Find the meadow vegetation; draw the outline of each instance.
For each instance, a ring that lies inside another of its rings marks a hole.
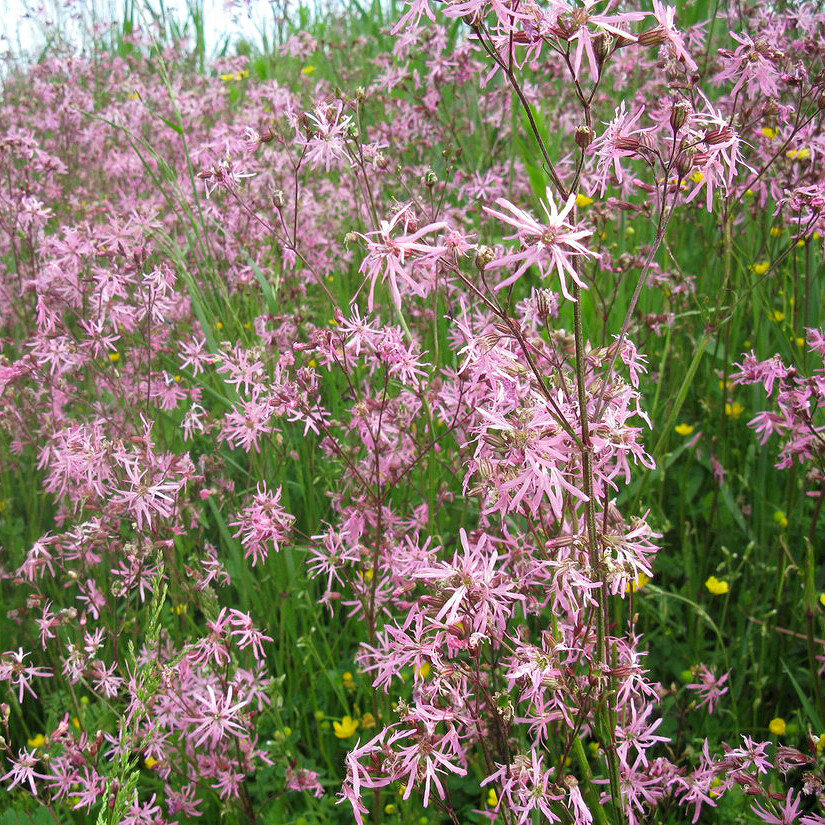
[[[825,14],[815,3],[634,0],[419,0],[328,8],[273,6],[265,27],[209,56],[203,8],[178,20],[147,0],[95,25],[83,46],[53,29],[36,59],[9,64],[3,79],[0,154],[0,823],[433,824],[825,823],[825,332],[823,328]]]

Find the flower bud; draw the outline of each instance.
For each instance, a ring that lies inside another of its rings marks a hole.
[[[673,105],[670,115],[670,125],[674,132],[676,132],[684,125],[687,120],[690,110],[689,104],[684,101],[679,101]]]
[[[483,272],[491,261],[492,262],[495,257],[495,251],[490,247],[485,245],[481,245],[477,247],[475,259],[475,264],[479,272]]]
[[[285,202],[285,197],[283,191],[278,189],[273,192],[272,197],[272,202],[276,209],[280,209],[284,206]]]
[[[583,149],[590,145],[595,138],[595,131],[590,127],[585,125],[581,125],[576,128],[575,135],[575,141],[576,145]]]
[[[680,152],[676,160],[676,169],[680,179],[686,177],[690,172],[694,165],[694,151],[687,150]]]
[[[438,182],[438,178],[435,172],[430,168],[425,174],[423,178],[423,184],[429,188],[432,188]]]
[[[593,43],[595,52],[599,66],[602,66],[610,54],[613,46],[613,38],[605,31],[599,31],[593,38]]]
[[[655,46],[660,45],[667,40],[667,34],[663,27],[657,26],[638,35],[637,40],[638,43],[643,46]]]

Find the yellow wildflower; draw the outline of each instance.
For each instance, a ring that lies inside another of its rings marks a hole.
[[[45,737],[42,733],[38,733],[33,737],[28,739],[27,743],[30,748],[39,748],[45,746]]]
[[[431,669],[430,663],[425,661],[422,665],[416,667],[415,672],[418,677],[422,679],[426,679],[430,675]]]
[[[689,424],[685,423],[681,423],[675,426],[676,433],[682,436],[688,436],[692,434],[695,429],[694,425]]]
[[[308,64],[308,65],[304,67],[300,70],[303,75],[308,75],[312,73],[317,69],[314,65]]]
[[[384,813],[387,815],[391,815],[395,814],[397,809],[395,805],[389,802],[384,808]]]
[[[825,592],[824,592],[819,595],[819,601],[823,608],[825,608]]]
[[[175,614],[180,615],[186,613],[188,610],[188,605],[184,603],[173,605],[172,609]]]
[[[750,267],[753,272],[758,275],[763,275],[768,271],[770,267],[770,263],[766,261],[755,263]]]
[[[108,354],[108,358],[111,363],[115,363],[120,360],[121,356],[122,355],[118,352],[112,352]]]
[[[335,736],[340,739],[347,739],[353,736],[359,727],[359,721],[353,719],[349,715],[345,715],[340,722],[336,721],[333,721],[333,731]]]
[[[638,577],[633,581],[629,582],[626,588],[626,593],[637,592],[645,587],[652,579],[644,573],[639,573]]]
[[[785,512],[781,510],[776,510],[773,516],[774,521],[781,527],[784,528],[788,527],[789,522],[787,516]]]
[[[725,414],[734,419],[738,419],[743,414],[745,407],[740,403],[736,401],[725,404]]]
[[[704,179],[704,174],[697,170],[690,176],[694,183],[701,183]]]
[[[250,76],[250,72],[247,70],[241,70],[234,73],[221,74],[220,76],[221,80],[225,82],[238,81],[242,80]]]
[[[778,133],[778,129],[771,127],[762,127],[761,131],[762,135],[771,140],[775,139]]]
[[[804,347],[805,343],[805,339],[801,337],[796,337],[795,340],[796,345],[801,348]]]
[[[729,584],[727,581],[719,580],[716,576],[711,576],[706,580],[705,585],[711,594],[716,595],[723,595],[729,593]]]
[[[779,323],[785,319],[785,313],[778,310],[774,310],[769,313],[769,320]]]
[[[578,193],[575,200],[576,206],[581,207],[586,207],[592,205],[594,201],[593,199],[581,193]]]
[[[777,237],[781,236],[782,232],[783,231],[781,227],[775,226],[770,229],[770,235],[773,237]]]
[[[376,720],[373,714],[368,712],[364,713],[361,719],[361,725],[362,729],[370,729],[376,727]]]
[[[803,160],[807,159],[811,156],[811,152],[809,148],[804,147],[800,149],[792,149],[787,151],[786,154],[787,157],[793,160]]]
[[[144,762],[147,769],[151,770],[157,764],[157,760],[151,756],[147,756]]]
[[[489,788],[487,796],[487,805],[491,807],[496,807],[499,801],[496,790],[493,788]]]
[[[825,750],[825,733],[820,734],[816,742],[816,750],[819,752]]]
[[[782,736],[785,734],[787,726],[785,720],[779,717],[778,717],[771,720],[768,727],[771,733],[775,736]]]

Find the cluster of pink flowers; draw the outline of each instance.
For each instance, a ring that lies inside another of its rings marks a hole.
[[[675,693],[655,677],[638,624],[635,595],[653,575],[663,529],[644,507],[629,509],[623,492],[655,467],[642,384],[650,366],[642,343],[682,322],[695,295],[698,274],[659,261],[674,213],[717,217],[730,234],[737,215],[779,214],[794,227],[786,252],[825,229],[825,178],[820,167],[825,15],[805,2],[783,16],[769,5],[725,16],[732,47],[714,50],[706,22],[681,32],[674,9],[656,0],[649,12],[602,0],[532,2],[411,0],[395,27],[393,52],[373,57],[371,82],[344,92],[297,70],[294,89],[273,79],[246,84],[246,58],[230,59],[210,74],[157,76],[139,36],[129,57],[51,58],[8,82],[0,133],[0,425],[2,458],[43,493],[14,503],[22,528],[4,532],[0,576],[14,638],[0,658],[0,688],[19,713],[1,712],[4,787],[94,816],[109,805],[126,825],[187,821],[229,804],[254,823],[256,773],[276,772],[278,788],[313,801],[334,784],[360,825],[381,812],[381,790],[393,786],[458,824],[457,791],[472,782],[492,800],[482,816],[505,822],[648,822],[676,811],[694,821],[737,788],[763,823],[825,825],[822,759],[811,737],[806,751],[755,740],[672,749],[662,704]],[[242,588],[252,575],[265,583],[301,557],[328,631],[346,622],[358,644],[349,654],[374,691],[372,726],[345,755],[342,776],[321,776],[318,744],[269,739],[283,706],[273,652],[279,619]],[[732,378],[736,384],[761,384],[775,406],[750,421],[760,438],[781,437],[780,468],[803,462],[819,495],[825,480],[825,366],[804,376],[777,357],[762,361],[752,351]],[[729,676],[701,664],[687,687],[694,711],[715,714],[729,696]],[[44,696],[61,705],[39,745],[25,747],[19,720]],[[649,220],[648,242],[620,252],[613,231],[627,215]],[[283,61],[308,60],[322,45],[302,31],[281,46]],[[487,161],[463,165],[460,141],[466,134],[491,145]],[[472,82],[481,93],[458,121],[443,111]],[[551,152],[541,107],[557,98],[558,157]],[[808,330],[810,356],[825,357],[823,332]],[[503,160],[501,146],[520,145],[522,123],[530,150]],[[664,311],[641,311],[644,296],[661,298]],[[634,297],[618,307],[619,284],[628,279]]]

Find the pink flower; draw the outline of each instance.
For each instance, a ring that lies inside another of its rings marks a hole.
[[[565,219],[574,207],[576,195],[572,193],[563,209],[559,213],[549,188],[546,192],[546,202],[541,202],[546,216],[546,222],[540,222],[529,213],[517,207],[506,199],[500,198],[495,202],[504,212],[485,207],[485,211],[516,229],[516,234],[507,238],[520,240],[521,249],[494,260],[486,266],[488,270],[519,264],[517,270],[494,288],[498,291],[517,281],[532,265],[536,265],[541,276],[547,279],[554,271],[558,272],[562,292],[568,300],[574,300],[567,289],[565,272],[581,287],[587,288],[575,270],[572,261],[579,256],[597,257],[596,253],[587,250],[580,241],[593,233],[589,230],[579,229]]]
[[[378,230],[360,236],[367,241],[367,254],[362,263],[360,270],[370,282],[367,310],[372,311],[374,307],[374,291],[377,280],[389,281],[390,291],[397,309],[401,308],[401,296],[399,284],[403,284],[413,292],[417,292],[418,286],[413,274],[416,267],[431,267],[447,250],[447,246],[432,246],[420,240],[425,236],[448,228],[445,222],[432,223],[408,234],[412,222],[409,205],[405,205],[387,221],[382,220]],[[403,222],[403,235],[393,236],[394,229]]]
[[[17,759],[12,761],[12,767],[10,771],[2,777],[0,777],[0,781],[12,780],[6,790],[10,790],[18,784],[28,783],[33,795],[37,795],[37,791],[34,778],[45,779],[49,778],[46,775],[36,772],[34,768],[40,760],[35,749],[28,751],[25,749],[20,749]]]
[[[207,685],[207,695],[198,695],[194,697],[200,704],[194,715],[183,720],[195,726],[191,733],[195,746],[200,746],[205,742],[209,742],[209,747],[214,748],[226,737],[230,735],[239,736],[246,736],[246,730],[238,720],[240,710],[249,703],[246,699],[232,705],[232,686],[228,688],[226,696],[222,695],[217,695],[211,685]]]
[[[18,686],[18,701],[22,704],[24,690],[31,694],[35,699],[37,695],[30,684],[33,677],[50,677],[54,675],[47,669],[24,664],[24,659],[31,654],[23,651],[22,647],[15,651],[6,651],[0,659],[0,681],[7,681],[13,686]]]

